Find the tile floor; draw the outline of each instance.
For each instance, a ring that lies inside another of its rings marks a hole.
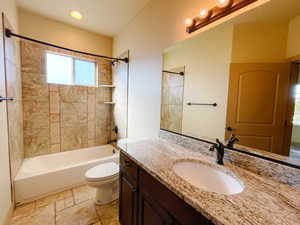
[[[94,203],[95,189],[94,189],[85,185],[58,193],[30,203],[17,207],[11,220],[10,225],[120,225],[118,221],[118,202],[116,201],[109,205],[103,206],[96,206]]]

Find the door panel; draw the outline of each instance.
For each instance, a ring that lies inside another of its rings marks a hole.
[[[284,63],[240,63],[231,65],[228,102],[227,119],[227,126],[233,127],[232,131],[226,131],[226,140],[231,134],[235,134],[240,140],[239,144],[260,149],[279,154],[288,155],[288,151],[283,146],[284,134],[286,123],[286,117],[288,102],[288,94],[290,78],[290,64]]]
[[[136,212],[137,204],[136,206],[137,193],[136,189],[131,185],[129,181],[121,174],[120,183],[121,188],[120,189],[120,214],[120,218],[119,218],[122,225],[135,225],[136,223]]]
[[[173,220],[169,217],[167,212],[163,210],[160,206],[158,206],[154,200],[152,200],[150,196],[146,194],[141,193],[139,198],[140,200],[139,208],[140,212],[139,218],[140,220],[139,225],[171,225]]]
[[[278,84],[280,79],[280,75],[269,71],[249,71],[239,74],[239,78],[237,102],[237,123],[242,124],[240,123],[261,124],[272,124],[274,121],[274,114],[276,103],[277,98],[276,93]]]

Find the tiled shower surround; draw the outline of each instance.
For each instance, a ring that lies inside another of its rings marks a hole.
[[[73,150],[100,145],[106,144],[110,141],[112,121],[111,111],[113,106],[102,103],[112,100],[112,92],[111,88],[62,85],[49,84],[46,82],[45,63],[45,53],[48,51],[71,55],[86,59],[94,60],[97,64],[98,84],[111,84],[112,80],[112,69],[109,61],[92,57],[88,57],[56,49],[25,41],[21,41],[21,63],[22,83],[23,105],[24,135],[24,147],[25,157],[29,157]]]
[[[179,133],[183,132],[182,131],[182,125],[183,103],[183,98],[184,80],[184,76],[176,75],[175,74],[163,73],[162,86],[162,93],[161,116],[161,128]],[[170,71],[179,72],[184,71],[184,67],[175,69],[171,69]]]

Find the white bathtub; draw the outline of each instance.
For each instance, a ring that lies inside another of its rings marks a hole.
[[[104,145],[95,147],[65,152],[25,159],[15,179],[15,194],[17,204],[22,204],[42,197],[54,193],[85,183],[84,175],[87,170],[102,163],[113,162],[119,163],[119,152],[111,145]]]

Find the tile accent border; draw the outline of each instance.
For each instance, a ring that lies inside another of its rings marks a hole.
[[[290,185],[300,189],[300,169],[295,168],[272,161],[254,156],[247,153],[242,153],[234,150],[226,149],[224,157],[224,161],[240,167],[244,169],[265,177],[275,180],[275,181]],[[159,137],[168,141],[172,143],[177,144],[190,150],[199,152],[205,155],[215,157],[215,153],[209,151],[210,144],[212,143],[199,140],[186,136],[163,130],[160,130]]]

